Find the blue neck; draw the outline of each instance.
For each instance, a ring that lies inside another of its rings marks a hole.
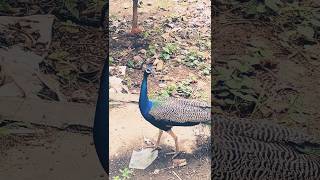
[[[139,107],[142,113],[143,114],[147,113],[151,107],[152,103],[149,101],[148,97],[148,93],[147,80],[148,76],[145,72],[144,75],[143,80],[142,82],[140,92],[139,103]]]
[[[96,107],[95,117],[94,122],[93,135],[96,151],[100,161],[104,169],[107,173],[109,173],[108,164],[109,153],[109,149],[108,124],[108,103],[109,99],[108,94],[108,61],[106,58],[103,68],[100,85],[99,94]]]

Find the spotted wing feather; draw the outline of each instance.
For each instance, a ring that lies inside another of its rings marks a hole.
[[[182,99],[174,98],[168,98],[168,99],[160,101],[154,102],[155,106],[153,106],[149,113],[150,114],[157,120],[166,121],[170,124],[171,122],[172,124],[179,123],[197,123],[209,121],[211,120],[211,107],[207,103],[199,101]]]

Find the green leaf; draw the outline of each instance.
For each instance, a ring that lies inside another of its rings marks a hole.
[[[72,15],[73,16],[77,18],[78,20],[79,18],[79,9],[78,11],[77,6],[78,0],[65,0],[64,3],[64,5]]]
[[[312,42],[314,34],[315,33],[313,28],[309,26],[298,26],[297,31],[304,36],[307,40],[311,40]]]
[[[0,11],[7,12],[9,12],[11,9],[12,8],[9,3],[5,0],[0,0]]]
[[[242,79],[241,84],[242,82],[242,86],[249,88],[255,87],[253,86],[256,84],[257,80],[252,78],[250,78],[247,76],[243,76]]]
[[[60,27],[60,30],[69,32],[70,33],[79,33],[79,31],[80,31],[78,26],[71,23],[61,23],[64,25]]]
[[[227,104],[231,105],[235,104],[235,101],[230,99],[224,99],[224,101],[223,102]]]
[[[230,88],[235,89],[239,89],[243,86],[242,85],[241,81],[236,80],[232,79],[227,81],[226,80],[225,85],[228,86]]]
[[[217,92],[217,96],[222,97],[226,97],[230,95],[231,94],[227,91],[222,92],[218,93]]]
[[[1,127],[0,130],[0,137],[6,135],[10,134],[9,130],[7,128]]]
[[[245,10],[248,15],[256,15],[257,13],[257,4],[258,6],[257,1],[253,0],[252,0],[250,1],[249,1],[247,6],[246,6]]]
[[[242,88],[238,90],[241,92],[247,94],[255,94],[255,91],[252,89]]]
[[[256,98],[249,94],[243,94],[240,92],[236,90],[230,90],[231,93],[236,96],[239,97],[244,100],[251,102],[256,102],[257,100]]]
[[[318,28],[320,27],[320,21],[318,19],[314,18],[313,17],[310,21],[310,23],[314,26]]]
[[[132,60],[128,60],[127,65],[129,68],[134,68],[135,66],[133,61]]]
[[[265,0],[265,5],[276,13],[278,14],[280,9],[277,3],[279,1],[275,0]]]
[[[237,69],[240,65],[241,67],[241,63],[235,60],[231,60],[233,61],[228,61],[227,63],[230,68],[232,68]]]
[[[260,62],[261,58],[256,56],[252,56],[246,55],[244,57],[243,55],[243,60],[245,60],[245,63],[246,61],[249,65],[253,66],[251,65],[256,65],[260,64]]]
[[[214,79],[223,81],[231,79],[231,76],[234,70],[232,69],[227,69],[223,67],[215,67],[215,71],[214,72],[216,73],[213,73],[217,76],[215,76],[216,78]]]
[[[113,57],[109,56],[109,65],[111,65],[114,61]]]
[[[267,58],[271,58],[273,56],[273,52],[271,50],[265,49],[260,49],[259,51],[262,56]]]
[[[161,59],[165,60],[169,60],[170,59],[170,55],[166,53],[161,53],[160,56]]]
[[[248,65],[242,64],[237,68],[241,73],[244,73],[252,71],[251,70],[251,69]]]
[[[250,42],[251,45],[258,48],[265,47],[266,47],[266,42],[264,40],[260,39],[251,39]]]
[[[114,176],[113,179],[114,180],[120,180],[122,179],[118,176]]]
[[[170,54],[170,51],[168,47],[164,47],[162,48],[165,53]]]
[[[52,53],[47,57],[49,59],[58,61],[63,60],[68,56],[69,56],[70,53],[66,51],[56,51]]]
[[[265,13],[266,12],[266,8],[264,4],[261,3],[260,2],[256,8],[256,11],[260,13]]]

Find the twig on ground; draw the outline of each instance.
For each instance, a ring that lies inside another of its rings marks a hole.
[[[182,180],[178,174],[174,171],[172,171],[175,176],[180,180]]]

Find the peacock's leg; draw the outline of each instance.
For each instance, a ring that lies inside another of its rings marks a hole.
[[[145,147],[148,148],[153,148],[152,152],[153,151],[157,150],[161,150],[161,147],[159,146],[161,137],[163,133],[163,130],[159,129],[159,132],[157,141],[155,145],[153,144],[154,145],[149,145]]]
[[[142,32],[142,30],[138,28],[138,0],[133,0],[133,16],[132,29],[130,34],[137,34],[141,32]]]
[[[160,128],[158,138],[156,144],[157,149],[159,146],[161,137],[163,133],[163,129],[162,131]]]
[[[180,154],[178,142],[178,138],[170,128],[170,130],[166,132],[169,134],[170,134],[170,137],[171,135],[175,142],[175,149],[176,147],[175,152],[172,158],[173,159],[179,155]]]
[[[161,150],[161,147],[159,146],[161,137],[163,133],[163,130],[159,129],[159,132],[157,141],[155,146],[154,147],[153,151],[156,150]]]

